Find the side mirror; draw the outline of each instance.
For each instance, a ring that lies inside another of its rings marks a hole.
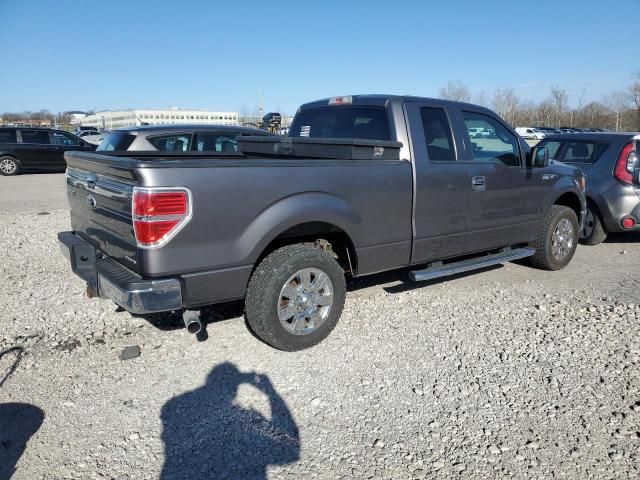
[[[549,151],[547,147],[541,146],[543,147],[534,147],[531,149],[529,166],[533,168],[543,168],[548,166],[550,161],[549,155]]]

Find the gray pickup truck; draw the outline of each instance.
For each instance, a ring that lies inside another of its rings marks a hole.
[[[290,128],[290,137],[239,137],[239,154],[161,156],[129,151],[127,157],[83,152],[67,153],[67,185],[73,231],[59,233],[59,241],[75,273],[88,282],[88,294],[110,299],[135,314],[168,311],[181,311],[188,331],[196,333],[202,328],[198,311],[200,307],[244,298],[247,322],[257,336],[275,348],[292,351],[316,345],[332,331],[341,315],[346,295],[346,278],[409,267],[409,280],[418,282],[526,257],[537,267],[554,271],[567,265],[574,254],[585,209],[585,178],[579,168],[550,161],[547,148],[531,149],[496,113],[476,105],[424,98],[377,95],[361,95],[320,100],[300,107]],[[468,130],[480,128],[489,135],[471,138]]]

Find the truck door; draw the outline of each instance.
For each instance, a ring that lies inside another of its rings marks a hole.
[[[468,183],[469,179],[468,166],[464,153],[461,135],[452,128],[451,113],[445,103],[434,100],[430,102],[406,102],[405,106],[411,142],[415,176],[414,193],[414,243],[412,251],[412,264],[424,263],[458,255],[464,252],[467,230],[467,207],[469,195]]]
[[[539,212],[540,197],[542,193],[542,176],[540,170],[527,168],[525,154],[518,136],[500,120],[485,111],[475,111],[471,109],[459,111],[459,117],[465,133],[465,149],[469,167],[469,194],[467,251],[472,252],[485,250],[529,241],[536,236],[540,221]],[[466,132],[469,128],[483,128],[487,135],[479,137],[471,138]]]

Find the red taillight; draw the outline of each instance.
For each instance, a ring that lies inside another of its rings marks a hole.
[[[635,221],[633,218],[629,217],[623,219],[622,224],[623,228],[628,229],[630,229],[634,227],[635,225]]]
[[[138,191],[134,197],[133,210],[134,215],[142,217],[149,216],[174,215],[186,215],[188,206],[188,197],[186,191],[164,192]]]
[[[191,212],[190,197],[188,190],[180,188],[139,188],[135,187],[133,192],[132,209],[134,232],[138,246],[145,248],[161,246],[173,236],[189,221]]]
[[[634,157],[632,154],[634,147],[634,143],[628,143],[623,148],[618,157],[614,171],[614,177],[619,181],[626,184],[632,184],[633,182]]]

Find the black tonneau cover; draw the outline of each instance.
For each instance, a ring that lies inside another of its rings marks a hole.
[[[237,138],[239,150],[247,155],[257,155],[300,158],[310,158],[348,160],[369,160],[373,159],[388,160],[395,160],[399,159],[402,142],[391,141],[349,138],[318,138],[267,136],[245,136]]]

